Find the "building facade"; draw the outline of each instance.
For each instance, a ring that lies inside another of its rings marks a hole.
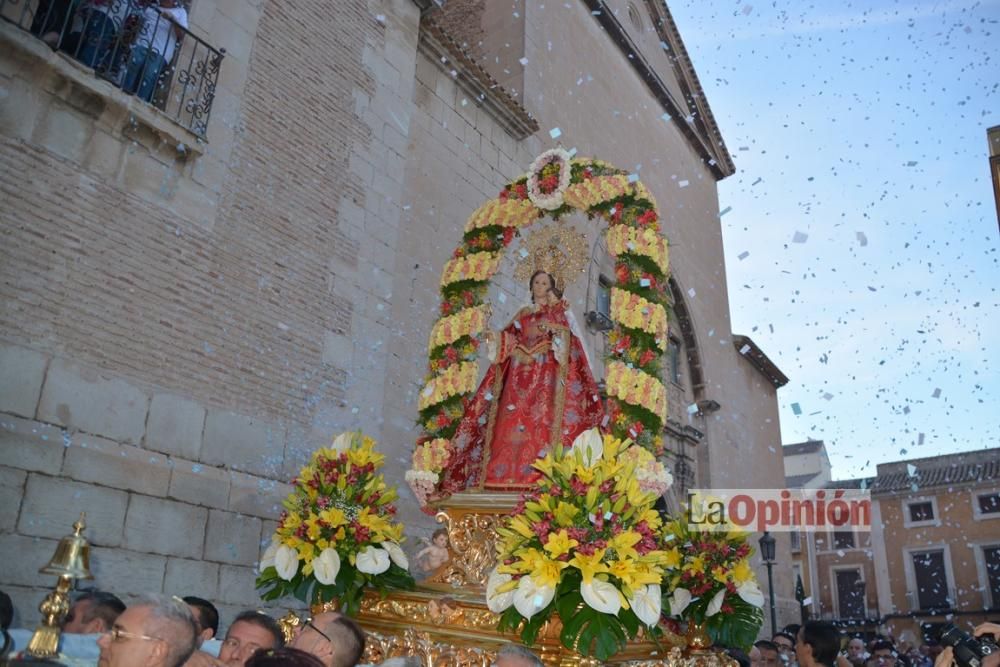
[[[114,65],[81,62],[79,51],[53,50],[33,23],[37,4],[0,0],[0,176],[3,186],[0,226],[0,494],[0,552],[20,555],[0,576],[0,585],[14,596],[24,626],[32,623],[48,578],[37,573],[82,509],[87,511],[96,584],[124,595],[163,591],[218,599],[224,615],[258,604],[253,569],[293,476],[310,452],[343,430],[361,428],[380,441],[389,481],[401,485],[401,513],[412,539],[432,528],[402,482],[416,436],[416,399],[426,367],[425,345],[438,304],[438,279],[470,213],[526,168],[560,129],[562,143],[637,173],[657,198],[673,250],[669,442],[679,486],[781,485],[777,389],[785,380],[756,344],[731,332],[716,183],[735,170],[668,9],[658,2],[517,3],[514,12],[480,0],[446,3],[376,0],[292,4],[261,0],[190,0],[188,28],[150,101],[132,94]],[[592,269],[566,293],[578,317],[597,310],[608,261],[594,226],[573,219],[592,247]],[[527,297],[508,269],[493,287],[494,326],[499,326]],[[605,336],[592,329],[585,340],[599,372]],[[793,606],[791,587],[777,591],[784,607]]]
[[[885,633],[914,644],[933,637],[937,629],[949,622],[965,625],[1000,619],[1000,512],[1000,448],[880,464],[872,478],[827,482],[823,489],[870,489],[872,496],[872,532],[848,531],[802,532],[793,541],[794,561],[803,578],[806,595],[812,599],[807,610],[811,616],[834,620],[850,631],[866,634]],[[792,459],[795,471],[803,465],[803,446],[786,446],[786,461]],[[826,457],[814,444],[810,454],[817,462]]]

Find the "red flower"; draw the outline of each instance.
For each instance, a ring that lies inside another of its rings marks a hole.
[[[644,367],[656,357],[655,353],[651,349],[647,349],[640,357],[639,362],[639,367]]]
[[[449,417],[443,412],[442,412],[437,415],[436,419],[436,423],[439,428],[443,428],[449,425],[451,421]]]
[[[639,226],[643,226],[652,225],[656,223],[658,219],[656,212],[652,209],[648,209],[637,218],[637,222]]]
[[[515,235],[515,229],[512,227],[506,227],[503,232],[503,243],[505,246],[511,243]]]
[[[643,273],[641,277],[649,282],[649,289],[655,290],[657,285],[656,279],[652,274],[648,273]]]
[[[519,199],[526,199],[528,196],[527,186],[523,183],[520,183],[514,186],[514,191]]]
[[[444,353],[446,357],[450,363],[455,363],[458,359],[458,353],[454,347],[449,346]]]
[[[615,269],[615,273],[616,279],[619,284],[623,284],[629,282],[630,273],[627,265],[621,263],[616,265]]]
[[[448,315],[451,313],[452,307],[449,301],[443,301],[441,305],[441,313],[444,315]]]
[[[472,306],[474,301],[474,297],[471,291],[465,290],[462,295],[464,303],[468,307]]]
[[[636,436],[640,435],[643,432],[644,428],[643,424],[639,421],[637,421],[631,426],[631,431],[635,433]]]
[[[500,191],[499,198],[501,201],[506,202],[510,194],[509,191],[505,188]]]
[[[583,172],[583,179],[586,180],[590,180],[593,178],[593,174],[591,169],[590,168],[586,168]]]
[[[454,250],[453,254],[453,258],[457,259],[462,257],[464,254],[464,248],[460,247],[458,247]]]
[[[546,194],[550,193],[558,187],[559,183],[559,176],[556,174],[552,174],[539,180],[539,187],[542,192]]]
[[[611,210],[610,214],[610,218],[611,222],[616,224],[621,222],[623,211],[623,207],[620,203],[616,203]]]

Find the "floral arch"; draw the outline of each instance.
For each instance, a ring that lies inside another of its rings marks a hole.
[[[544,152],[532,164],[527,174],[504,186],[498,197],[483,204],[467,219],[462,240],[442,272],[440,314],[430,333],[428,370],[418,402],[421,431],[413,457],[413,468],[405,475],[422,505],[434,489],[450,455],[450,441],[463,414],[466,399],[477,389],[477,348],[489,320],[488,288],[506,249],[520,231],[537,220],[578,211],[606,223],[605,242],[615,262],[615,284],[612,289],[610,315],[615,327],[609,336],[606,378],[608,408],[607,429],[617,437],[628,437],[655,454],[662,453],[662,426],[667,415],[666,389],[662,381],[662,357],[668,346],[668,244],[661,232],[656,201],[637,177],[599,160],[573,157],[560,148]]]

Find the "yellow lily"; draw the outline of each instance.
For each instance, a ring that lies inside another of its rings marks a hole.
[[[578,546],[579,542],[577,540],[569,538],[566,528],[559,531],[560,532],[550,534],[544,546],[545,551],[549,553],[554,560],[564,554],[568,553],[571,548]]]
[[[577,552],[568,564],[577,568],[581,572],[584,583],[590,583],[596,574],[608,572],[608,566],[602,562],[606,549],[595,550],[595,553],[589,556]]]

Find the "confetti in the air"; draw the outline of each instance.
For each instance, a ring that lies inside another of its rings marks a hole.
[[[557,127],[552,129],[549,132],[550,136],[552,139],[556,139],[560,137],[562,133],[560,128]]]
[[[808,234],[800,231],[795,231],[794,236],[793,234],[792,242],[801,244],[806,242],[809,238]]]

